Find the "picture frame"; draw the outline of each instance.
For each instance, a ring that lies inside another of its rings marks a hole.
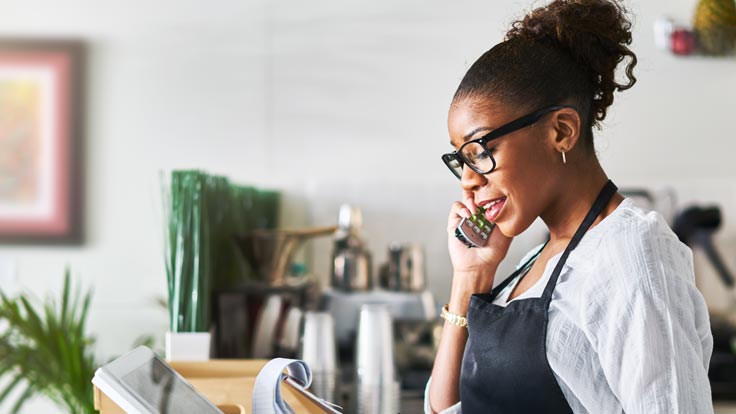
[[[81,244],[83,240],[82,216],[83,198],[82,184],[85,46],[81,40],[0,39],[0,244]]]

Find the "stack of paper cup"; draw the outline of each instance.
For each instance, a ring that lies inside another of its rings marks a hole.
[[[304,324],[300,357],[304,361],[310,366],[312,373],[312,383],[309,389],[317,396],[327,401],[340,404],[336,399],[336,379],[338,374],[334,320],[331,314],[324,312],[317,312],[309,311],[304,314]]]
[[[380,304],[368,304],[361,307],[359,321],[356,356],[356,367],[355,412],[362,414],[391,414],[399,412],[400,384],[398,380],[394,361],[393,330],[392,320],[387,306]]]
[[[360,383],[356,384],[355,401],[356,405],[354,413],[363,414],[400,414],[400,381],[393,381],[392,383],[383,385],[371,384],[364,384]]]

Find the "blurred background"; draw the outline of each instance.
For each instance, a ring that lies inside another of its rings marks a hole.
[[[164,255],[165,222],[161,194],[163,171],[198,169],[228,177],[232,181],[281,193],[279,227],[294,228],[336,225],[340,205],[347,203],[361,209],[365,245],[372,253],[374,273],[387,258],[390,241],[421,243],[424,248],[427,285],[437,304],[448,302],[451,273],[445,229],[449,206],[461,195],[458,182],[440,161],[440,155],[451,150],[446,124],[449,101],[466,70],[482,53],[501,40],[510,23],[531,8],[528,1],[321,1],[265,0],[179,1],[0,0],[0,38],[81,39],[86,49],[82,135],[83,239],[77,244],[0,244],[0,288],[7,293],[26,291],[40,298],[60,293],[66,266],[79,283],[95,288],[87,326],[103,359],[124,353],[140,335],[152,335],[161,347],[169,316],[159,303],[167,294]],[[631,90],[618,94],[601,131],[596,131],[596,147],[605,170],[619,186],[675,194],[676,209],[692,204],[720,206],[723,224],[712,237],[728,268],[736,270],[736,167],[733,160],[736,87],[736,57],[677,56],[655,46],[653,23],[663,15],[690,25],[697,0],[629,1],[635,19],[633,49],[640,60],[635,72],[638,82]],[[695,250],[696,281],[712,309],[729,309],[732,296],[701,251]],[[330,277],[333,240],[317,237],[295,255],[324,284]],[[544,237],[544,228],[538,223],[514,242],[502,273],[509,273],[521,256]],[[43,398],[35,398],[22,412],[51,412],[55,407]]]

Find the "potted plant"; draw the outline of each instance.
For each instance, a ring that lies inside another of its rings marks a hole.
[[[207,360],[210,354],[209,309],[209,263],[207,259],[209,251],[209,228],[206,224],[207,210],[204,194],[205,176],[198,171],[173,171],[169,183],[165,183],[163,194],[167,228],[165,243],[165,251],[170,329],[166,336],[166,358],[170,360]]]
[[[73,294],[70,284],[70,275],[68,269],[65,273],[63,289],[60,302],[50,297],[41,305],[36,305],[37,301],[25,294],[12,298],[0,291],[0,375],[8,379],[0,389],[0,403],[6,402],[14,391],[20,393],[9,412],[17,412],[34,395],[43,395],[67,412],[78,414],[94,413],[92,378],[97,365],[92,350],[94,340],[85,333],[86,318],[91,299],[90,290],[83,295],[78,288]]]

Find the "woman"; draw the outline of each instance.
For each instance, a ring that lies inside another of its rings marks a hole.
[[[450,301],[442,311],[446,320],[425,400],[426,413],[704,413],[713,411],[707,372],[713,344],[706,305],[694,282],[691,251],[677,239],[659,213],[643,211],[618,193],[598,162],[593,143],[593,127],[598,127],[613,101],[613,92],[633,87],[636,56],[628,47],[631,42],[630,23],[622,6],[618,2],[598,0],[559,0],[537,9],[513,25],[505,40],[482,55],[466,73],[450,106],[448,126],[454,152],[442,158],[460,180],[464,199],[453,204],[448,221],[449,250],[454,271]],[[506,256],[512,238],[527,229],[538,216],[548,227],[550,240],[527,254],[517,271],[492,291],[499,262]],[[484,206],[486,218],[497,224],[485,248],[468,248],[453,235],[460,220],[476,212],[478,206]],[[622,84],[617,82],[614,70],[624,61]]]

